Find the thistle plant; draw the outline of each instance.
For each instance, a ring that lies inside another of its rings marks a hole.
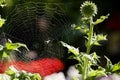
[[[81,6],[80,9],[80,10],[82,14],[83,17],[89,18],[95,16],[97,13],[97,6],[93,3],[89,1],[84,2]]]
[[[105,68],[102,67],[98,65],[98,61],[100,61],[99,58],[100,58],[96,53],[96,52],[91,53],[91,48],[94,44],[95,45],[101,46],[100,45],[99,41],[104,40],[106,40],[106,35],[100,34],[96,34],[94,31],[94,26],[102,22],[106,19],[108,18],[109,14],[105,16],[101,16],[100,18],[95,21],[93,21],[93,19],[97,13],[97,8],[96,4],[90,1],[86,1],[81,5],[80,10],[82,17],[81,22],[82,20],[82,24],[78,26],[77,26],[73,28],[79,30],[83,32],[85,32],[83,33],[87,35],[83,37],[87,38],[86,39],[86,44],[85,42],[86,47],[86,51],[84,52],[80,52],[79,49],[69,45],[67,43],[61,42],[63,46],[68,48],[68,52],[71,53],[73,53],[73,55],[68,58],[72,59],[76,59],[78,62],[79,63],[75,65],[76,67],[79,71],[79,72],[82,76],[82,80],[95,80],[97,77],[102,76],[106,76],[110,73],[111,75],[113,68],[113,66],[111,61],[106,57],[105,57],[107,60],[107,64]],[[96,66],[97,68],[98,69],[94,69],[91,67]],[[87,27],[84,27],[84,25],[87,25]]]

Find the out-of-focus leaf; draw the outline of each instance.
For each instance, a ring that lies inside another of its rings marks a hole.
[[[4,50],[2,57],[3,58],[7,58],[8,56],[8,55]]]
[[[82,26],[79,26],[75,27],[76,30],[78,30],[82,29]]]
[[[120,62],[119,61],[116,65],[115,63],[112,69],[112,72],[116,72],[120,71]]]
[[[39,74],[35,73],[36,74],[30,73],[25,72],[27,71],[18,71],[17,68],[16,70],[14,66],[10,66],[9,69],[4,73],[7,75],[9,75],[10,79],[2,79],[3,80],[42,80],[41,76]],[[0,79],[0,80],[1,80],[1,79]]]
[[[7,70],[6,73],[9,75],[11,75],[15,73],[15,72],[11,70]]]
[[[4,6],[6,6],[5,0],[0,0],[0,5],[3,9]]]
[[[21,79],[15,78],[12,80],[19,80]]]
[[[2,27],[5,22],[5,19],[2,19],[0,16],[0,29]]]
[[[73,80],[80,80],[76,77],[74,77]]]
[[[34,80],[42,80],[40,75],[38,74],[34,74],[33,77]]]
[[[3,0],[0,0],[0,6],[3,2]]]
[[[24,47],[28,50],[27,46],[25,44],[19,43],[13,43],[9,40],[6,44],[7,51],[8,50],[18,50],[19,47]]]

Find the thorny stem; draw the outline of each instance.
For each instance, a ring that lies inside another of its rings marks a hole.
[[[92,17],[90,20],[90,29],[88,37],[87,47],[87,51],[85,52],[88,54],[90,54],[91,45],[93,33],[93,29],[94,27]]]
[[[93,29],[94,27],[92,17],[90,19],[90,29],[88,37],[87,48],[86,53],[89,54],[90,54],[91,44],[93,33]],[[88,71],[88,66],[89,62],[87,58],[84,59],[87,61],[85,61],[83,69],[82,80],[86,80]]]

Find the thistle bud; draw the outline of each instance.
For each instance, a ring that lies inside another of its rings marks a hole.
[[[81,6],[80,9],[82,16],[88,18],[95,16],[97,13],[97,7],[94,3],[89,1],[85,1]]]

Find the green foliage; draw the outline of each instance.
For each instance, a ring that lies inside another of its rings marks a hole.
[[[76,77],[74,77],[73,80],[80,80]]]
[[[36,73],[35,74],[29,73],[28,73],[25,71],[19,71],[14,68],[14,66],[10,66],[9,69],[4,73],[6,74],[1,74],[0,76],[0,80],[42,80],[40,75]]]
[[[102,22],[106,19],[107,19],[110,14],[105,15],[107,16],[101,16],[99,20],[98,18],[94,23],[94,25],[96,25]]]
[[[91,78],[91,79],[96,78],[102,76],[106,76],[105,71],[105,69],[99,66],[97,70],[92,70],[88,72],[88,80]]]
[[[79,49],[69,45],[61,41],[61,42],[63,46],[68,48],[68,53],[72,53],[71,52],[76,56],[80,55],[79,54]]]
[[[111,74],[112,73],[113,65],[111,61],[110,62],[110,58],[109,60],[105,55],[105,57],[107,61],[105,68],[106,72],[106,74]]]
[[[94,34],[93,36],[90,44],[91,46],[94,45],[100,46],[99,41],[103,40],[107,40],[106,37],[108,35],[98,34],[99,35]],[[88,39],[88,38],[87,37],[87,39]]]
[[[6,60],[6,58],[8,62],[10,58],[10,56],[14,50],[19,51],[18,48],[20,47],[24,47],[28,50],[26,45],[21,43],[12,43],[9,39],[8,42],[6,42],[5,46],[0,45],[0,59],[2,59]]]
[[[6,49],[9,50],[15,50],[19,51],[18,48],[20,47],[24,47],[28,50],[27,46],[25,44],[19,43],[12,43],[11,39],[10,41],[9,39],[8,41],[5,46],[6,46]]]
[[[118,62],[118,63],[113,65],[112,72],[116,73],[120,73],[120,62]]]
[[[97,56],[97,54],[95,52],[90,54],[86,54],[83,52],[79,52],[79,49],[78,48],[74,48],[74,47],[67,44],[61,41],[61,42],[64,47],[68,48],[68,52],[71,53],[75,54],[69,57],[70,59],[74,59],[78,61],[79,63],[75,65],[77,69],[78,69],[80,74],[82,74],[84,71],[84,67],[83,67],[86,63],[88,67],[87,69],[88,69],[86,76],[90,78],[90,77],[103,75],[104,74],[105,75],[104,71],[105,73],[105,70],[101,70],[100,67],[98,70],[94,70],[93,71],[92,66],[98,66],[97,62],[99,61],[99,56]],[[87,59],[87,64],[86,62]]]
[[[5,22],[5,19],[4,19],[0,17],[0,29],[2,27]]]
[[[95,80],[97,77],[102,76],[106,76],[115,72],[119,72],[120,70],[120,63],[113,65],[111,61],[106,57],[105,57],[107,61],[106,66],[104,68],[99,65],[98,62],[100,61],[99,59],[100,57],[95,53],[97,52],[91,53],[91,47],[95,45],[100,46],[99,41],[103,40],[107,40],[106,37],[107,35],[100,34],[96,34],[93,30],[95,25],[96,25],[102,22],[106,19],[108,18],[109,14],[105,16],[101,16],[99,20],[98,18],[94,23],[93,18],[97,12],[97,6],[93,3],[89,1],[85,1],[81,6],[80,9],[82,10],[80,10],[82,14],[83,15],[81,19],[82,23],[81,25],[76,26],[72,27],[74,31],[75,30],[78,30],[84,33],[85,35],[86,41],[85,46],[86,44],[86,52],[80,52],[79,49],[67,44],[68,43],[65,43],[61,41],[62,45],[68,49],[68,53],[72,53],[74,54],[70,56],[69,59],[74,59],[78,61],[78,64],[75,65],[77,69],[78,69],[80,74],[82,74],[82,80]],[[97,67],[97,69],[92,68],[94,67]]]
[[[39,74],[35,73],[34,74],[32,73],[28,73],[25,71],[19,71],[14,68],[14,66],[10,66],[8,70],[5,70],[7,71],[3,74],[0,74],[0,80],[42,80],[41,76]],[[0,45],[0,59],[2,59],[4,61],[9,61],[10,60],[10,56],[14,50],[19,51],[18,48],[21,47],[26,47],[24,48],[28,49],[26,45],[25,44],[17,43],[12,43],[12,41],[8,40],[8,42],[6,42],[5,46]]]

